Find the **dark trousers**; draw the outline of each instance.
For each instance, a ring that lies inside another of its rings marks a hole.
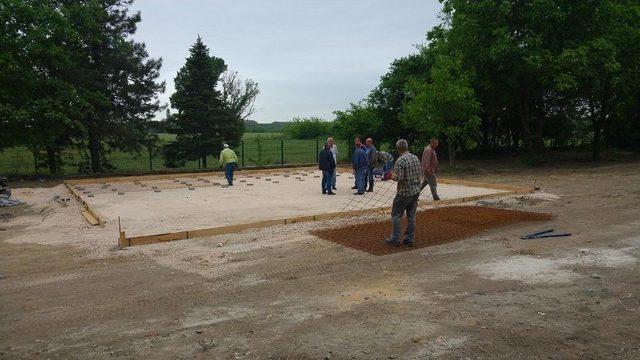
[[[374,175],[373,170],[374,172],[374,167],[367,167],[367,178],[365,183],[365,187],[367,187],[367,183],[368,183],[368,187],[369,189],[373,189],[374,181]]]
[[[233,185],[233,175],[234,171],[237,166],[237,163],[235,162],[232,162],[225,164],[225,173],[226,181],[227,179],[229,185]]]
[[[356,183],[357,193],[364,193],[366,184],[367,167],[363,167],[363,168],[358,169],[355,171],[355,175]]]
[[[406,196],[396,195],[394,199],[391,213],[392,223],[392,232],[390,242],[399,242],[403,216],[406,211],[408,224],[406,229],[404,243],[412,243],[414,239],[415,231],[417,206],[418,204],[420,193],[412,196]]]
[[[428,185],[430,188],[433,200],[439,200],[439,197],[437,191],[437,181],[435,173],[430,175],[425,175],[425,177],[422,183],[421,184],[421,190],[425,188]]]
[[[323,170],[322,173],[322,189],[323,193],[332,191],[332,184],[334,171],[332,170]]]

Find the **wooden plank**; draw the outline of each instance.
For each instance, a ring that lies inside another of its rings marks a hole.
[[[105,223],[104,219],[93,209],[90,206],[75,189],[72,188],[71,184],[70,184],[66,182],[64,184],[70,192],[72,194],[85,210],[87,212],[98,222],[98,225],[104,225]]]
[[[118,226],[119,232],[118,247],[121,249],[131,246],[130,242],[129,241],[126,237],[126,233],[124,232],[122,228],[120,216],[118,216]]]
[[[98,220],[96,220],[94,216],[87,211],[85,210],[86,211],[81,211],[81,213],[89,223],[93,226],[97,225],[99,224]]]
[[[152,244],[156,243],[187,239],[188,237],[188,231],[180,231],[182,232],[160,234],[141,236],[129,237],[127,239],[130,245],[131,246]]]
[[[270,220],[258,222],[224,226],[201,229],[193,230],[188,231],[188,238],[194,238],[201,237],[214,236],[226,234],[231,233],[236,233],[251,229],[267,227],[271,226],[282,225],[284,224],[284,220],[279,219],[277,220]]]
[[[313,215],[309,216],[303,216],[291,218],[284,219],[284,224],[293,224],[301,222],[306,222],[315,221],[315,216]]]

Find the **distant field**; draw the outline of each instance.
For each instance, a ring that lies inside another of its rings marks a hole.
[[[263,138],[276,138],[280,139],[282,137],[282,133],[278,132],[270,132],[256,133],[248,132],[243,134],[243,140],[254,139],[258,137]],[[175,140],[176,136],[175,134],[169,134],[163,133],[165,134],[157,134],[162,142],[169,142]]]
[[[240,159],[240,165],[245,167],[287,164],[305,164],[316,163],[318,147],[322,146],[322,142],[314,140],[282,139],[282,133],[276,132],[268,133],[245,133],[243,137],[243,145],[234,149]],[[171,170],[164,166],[164,160],[161,154],[156,155],[150,159],[148,151],[143,149],[140,153],[132,153],[117,151],[112,152],[108,157],[114,168],[109,172],[118,173],[140,173],[159,170]],[[34,156],[27,148],[17,147],[0,152],[0,174],[13,175],[36,175]],[[88,155],[76,149],[68,149],[63,155],[63,174],[68,175],[74,175],[88,172]],[[207,161],[207,168],[215,169],[219,167],[217,156],[208,156]],[[158,134],[162,145],[175,140],[175,134]],[[183,167],[175,170],[201,169],[199,161],[190,161]],[[41,162],[37,174],[47,175],[48,171],[45,164]],[[348,158],[348,152],[341,151],[340,160],[345,162]],[[338,142],[339,149],[346,149],[346,142]]]

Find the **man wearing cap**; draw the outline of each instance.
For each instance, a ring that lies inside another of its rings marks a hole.
[[[219,162],[221,167],[224,167],[225,171],[225,176],[228,182],[228,186],[233,186],[233,173],[237,165],[238,160],[237,156],[233,150],[229,148],[229,144],[224,144],[223,147],[224,148],[221,152]]]

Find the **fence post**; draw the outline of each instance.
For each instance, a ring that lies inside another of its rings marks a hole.
[[[284,166],[284,141],[285,140],[281,139],[281,166]]]
[[[316,163],[320,162],[319,161],[319,138],[316,138]]]
[[[149,156],[149,165],[150,171],[153,171],[152,158],[152,153],[151,148],[148,148]]]
[[[241,148],[242,168],[246,167],[245,166],[245,153],[244,140],[241,140]]]

